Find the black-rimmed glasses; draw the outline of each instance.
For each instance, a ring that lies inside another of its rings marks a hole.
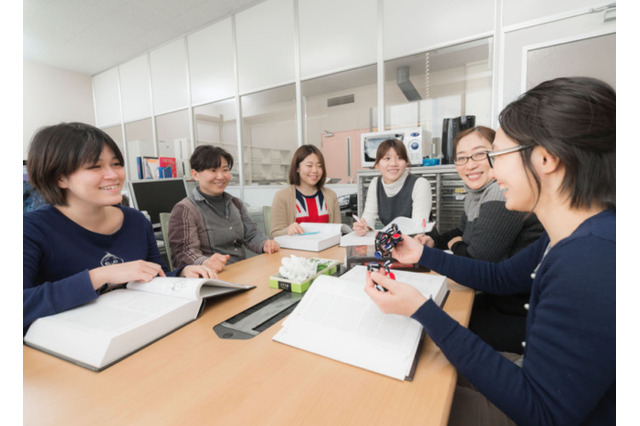
[[[515,147],[497,151],[487,152],[486,154],[490,167],[493,168],[494,166],[494,161],[495,161],[494,157],[519,151],[534,147],[531,145],[520,145]]]
[[[461,166],[466,164],[469,160],[470,159],[477,162],[484,160],[487,156],[488,152],[486,151],[480,151],[482,152],[477,152],[475,153],[470,156],[460,156],[453,158],[453,163],[457,166]]]

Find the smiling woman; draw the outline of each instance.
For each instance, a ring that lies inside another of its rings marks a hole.
[[[300,223],[304,222],[327,223],[340,223],[341,219],[337,196],[334,191],[325,187],[326,173],[325,161],[322,152],[316,146],[310,144],[300,146],[293,155],[289,171],[288,179],[290,186],[279,190],[275,195],[272,203],[271,216],[271,237],[305,233]]]
[[[244,246],[257,253],[269,253],[278,251],[279,247],[275,241],[267,239],[250,217],[241,200],[225,192],[231,178],[231,169],[234,163],[232,155],[223,149],[209,145],[201,145],[196,148],[190,159],[192,177],[199,183],[187,197],[173,207],[169,222],[169,240],[173,264],[177,266],[189,264],[201,264],[218,272],[222,270],[227,263],[233,263],[246,258]]]
[[[379,219],[384,227],[395,218],[401,216],[408,217],[421,222],[430,220],[432,196],[431,187],[426,178],[413,176],[407,169],[410,163],[404,143],[397,139],[390,139],[383,142],[378,146],[374,167],[379,170],[381,176],[374,178],[369,186],[361,219],[354,224],[354,232],[362,237],[370,229],[374,228]]]
[[[464,201],[464,209],[459,225],[455,228],[440,233],[435,230],[424,236],[417,238],[425,245],[445,250],[450,249],[455,255],[493,262],[502,261],[512,256],[532,243],[541,235],[543,229],[535,215],[509,210],[505,207],[505,199],[502,190],[493,178],[488,155],[496,155],[490,152],[497,132],[481,125],[464,131],[457,135],[454,141],[454,161],[458,173],[466,185],[467,194]],[[529,292],[505,296],[490,295],[486,293],[476,295],[469,326],[471,330],[496,349],[520,354],[523,350],[521,344],[525,336],[526,311],[524,306],[529,299]]]
[[[27,165],[31,182],[49,204],[23,215],[23,332],[38,318],[54,314],[92,301],[109,288],[108,284],[121,284],[136,280],[148,281],[158,275],[171,275],[212,277],[216,273],[200,266],[189,266],[171,273],[166,268],[158,251],[151,223],[139,211],[119,205],[122,199],[120,192],[125,178],[123,157],[115,142],[102,130],[83,123],[63,123],[43,128],[36,133],[30,144]]]

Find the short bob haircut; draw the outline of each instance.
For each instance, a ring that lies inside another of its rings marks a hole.
[[[376,159],[374,163],[374,167],[378,164],[381,159],[385,156],[390,149],[394,149],[397,155],[406,162],[409,167],[411,166],[405,146],[403,142],[397,139],[389,139],[384,141],[378,146],[376,154]]]
[[[35,133],[30,143],[27,162],[27,170],[31,184],[41,193],[47,203],[59,206],[67,206],[67,190],[59,187],[58,183],[60,178],[68,176],[83,166],[97,162],[105,145],[111,149],[119,162],[124,168],[124,158],[116,143],[107,133],[93,126],[83,123],[74,122],[70,123],[62,123],[41,128]]]
[[[590,208],[596,206],[615,209],[616,203],[616,93],[608,84],[596,79],[585,77],[557,78],[544,82],[523,94],[500,113],[499,119],[501,127],[507,136],[519,144],[529,146],[542,146],[565,166],[565,175],[560,189],[569,198],[571,208]],[[539,195],[540,189],[540,181],[533,169],[530,159],[532,149],[519,151],[526,170],[534,179]]]
[[[494,142],[496,132],[492,129],[484,126],[477,126],[472,128],[464,130],[456,135],[453,142],[453,152],[457,154],[457,148],[459,143],[461,139],[475,132],[479,133],[480,136],[491,144]]]
[[[190,167],[197,172],[210,169],[216,169],[220,167],[222,162],[222,157],[227,161],[230,171],[233,166],[234,161],[232,155],[220,147],[215,147],[211,145],[199,145],[194,151],[190,159]]]
[[[291,161],[290,167],[288,175],[288,180],[291,185],[300,185],[301,180],[298,171],[299,166],[309,155],[315,154],[318,158],[322,167],[322,175],[315,187],[319,190],[323,188],[326,178],[326,172],[325,161],[322,152],[315,145],[307,144],[301,146],[295,151]]]

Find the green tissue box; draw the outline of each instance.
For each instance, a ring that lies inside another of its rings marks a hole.
[[[269,281],[269,286],[272,288],[299,293],[305,292],[316,278],[321,275],[332,275],[336,274],[339,262],[340,261],[330,259],[310,258],[318,261],[318,272],[302,282],[298,282],[282,277],[280,273],[270,276]]]

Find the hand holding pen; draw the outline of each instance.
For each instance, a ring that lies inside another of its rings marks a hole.
[[[353,215],[353,217],[355,221],[353,225],[353,229],[356,235],[361,236],[363,236],[368,232],[369,228],[365,220],[359,218],[355,215]]]

